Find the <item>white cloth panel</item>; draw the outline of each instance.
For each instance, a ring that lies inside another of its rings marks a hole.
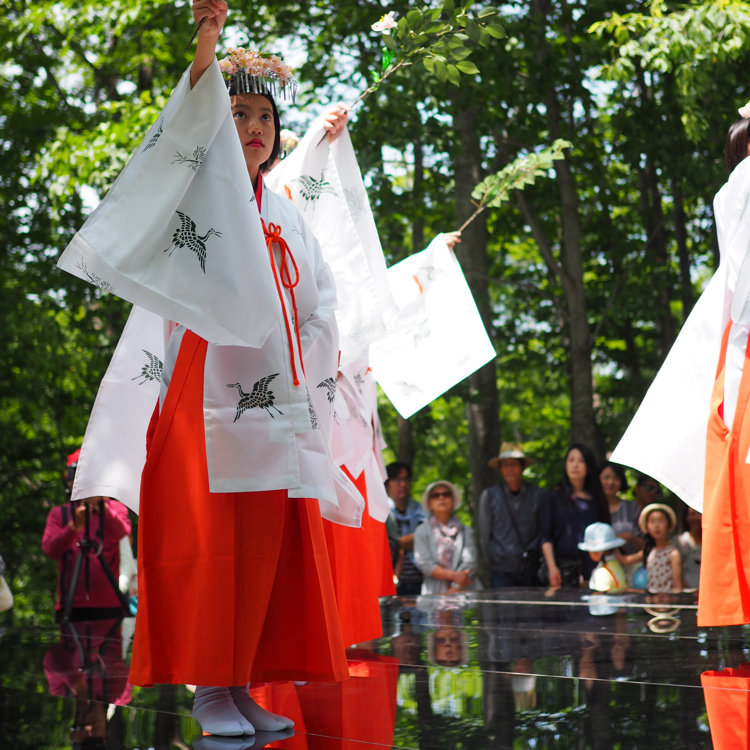
[[[226,88],[215,60],[191,91],[188,71],[184,74],[164,110],[102,201],[70,243],[58,262],[60,268],[168,319],[177,321],[212,343],[261,346],[277,322],[274,286],[261,227],[248,207],[254,194],[232,117]]]
[[[335,277],[338,297],[337,318],[340,336],[341,366],[358,358],[368,345],[386,332],[387,323],[397,312],[386,277],[386,265],[370,206],[348,132],[344,131],[332,145],[320,140],[324,132],[321,118],[310,128],[296,149],[267,175],[267,183],[281,195],[288,188],[295,204],[322,245],[324,256]]]
[[[456,257],[447,246],[442,234],[436,237],[424,251],[413,255],[388,269],[388,278],[400,312],[390,326],[389,333],[370,348],[370,360],[376,379],[399,413],[406,419],[496,356],[494,348],[486,332],[472,295]]]
[[[72,500],[96,496],[106,496],[116,498],[137,513],[139,509],[140,479],[146,456],[146,430],[158,400],[164,357],[164,324],[162,319],[141,308],[133,307],[114,354],[100,385],[86,429],[72,492]]]
[[[742,367],[746,366],[744,327],[750,323],[750,159],[745,158],[735,169],[715,197],[714,204],[721,258],[720,265],[687,320],[634,417],[611,457],[613,461],[636,468],[658,480],[694,509],[701,511],[703,506],[707,425],[722,336],[731,314],[733,325],[727,353],[728,366],[725,372],[725,416],[732,425]]]

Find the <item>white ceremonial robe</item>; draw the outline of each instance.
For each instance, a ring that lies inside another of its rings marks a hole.
[[[407,418],[439,396],[496,356],[494,348],[486,332],[472,295],[456,257],[446,244],[443,235],[438,235],[426,249],[409,257],[388,269],[388,278],[400,311],[396,319],[391,322],[388,333],[371,347],[370,360],[377,381],[402,417]]]
[[[262,229],[247,206],[255,198],[232,117],[227,91],[216,60],[191,91],[188,68],[157,120],[111,188],[60,257],[58,267],[167,319],[178,321],[212,343],[261,346],[277,322],[276,295]]]
[[[333,278],[316,241],[291,202],[264,189],[260,212],[268,228],[279,226],[299,272],[299,282],[294,289],[295,311],[290,290],[281,288],[289,329],[285,324],[265,241],[248,278],[264,278],[268,269],[271,298],[261,317],[271,316],[275,322],[259,347],[208,344],[204,375],[204,417],[210,489],[215,492],[246,492],[286,488],[290,497],[318,498],[323,516],[336,523],[359,526],[364,501],[355,486],[332,460],[329,445],[334,413],[325,382],[335,383],[338,353],[338,338],[334,313],[336,297]],[[110,478],[98,471],[100,448],[93,438],[102,428],[102,410],[95,408],[96,419],[90,422],[82,451],[88,469],[74,485],[74,498],[84,497],[83,487],[107,484]],[[130,499],[129,505],[137,510],[138,485],[146,451],[129,454],[128,479],[122,478],[123,486],[105,494]],[[120,376],[118,382],[128,377],[134,365],[127,352],[145,348],[138,337],[147,335],[131,326],[124,332],[134,340],[121,344],[109,370],[128,373]],[[172,335],[172,346],[149,352],[164,364],[163,376],[167,383],[179,349],[178,343],[184,325],[182,320]],[[128,422],[132,444],[144,443],[148,417],[144,422]],[[260,227],[256,205],[243,205],[241,223]],[[208,150],[224,146],[225,139],[239,140],[233,127],[232,132],[219,133]],[[110,381],[106,376],[96,402],[112,403]],[[252,237],[233,246],[235,254],[243,254]],[[151,302],[151,278],[146,275],[144,301]],[[282,258],[278,243],[274,245],[276,268],[281,270]],[[130,409],[125,393],[116,396],[122,410]],[[299,321],[300,349],[294,330],[295,314]],[[256,318],[247,315],[245,325],[252,329]],[[210,105],[213,101],[210,88],[203,88]],[[300,383],[293,383],[293,361]],[[130,380],[132,398],[136,396],[135,381]],[[133,295],[139,302],[139,287],[133,286]],[[203,315],[212,316],[213,309],[205,309]],[[224,86],[223,81],[214,79],[212,84]],[[148,332],[149,343],[154,340],[154,332]],[[256,293],[251,284],[248,297]],[[106,225],[98,229],[106,236]],[[291,276],[297,272],[289,266]],[[117,451],[117,445],[106,449]]]
[[[354,478],[364,472],[369,516],[384,523],[390,512],[390,503],[384,485],[387,478],[382,452],[385,445],[380,428],[377,406],[377,386],[365,353],[359,359],[340,368],[335,394],[332,451],[335,462],[345,467]]]
[[[385,334],[388,322],[398,313],[386,276],[386,266],[376,227],[349,134],[345,129],[330,146],[326,140],[320,141],[324,133],[323,121],[320,117],[310,128],[296,149],[270,172],[266,182],[281,195],[287,189],[307,223],[322,243],[324,256],[336,279],[338,305],[336,314],[340,335],[341,365],[345,366],[359,357],[369,344]]]
[[[727,352],[724,385],[724,421],[731,430],[742,369],[745,365],[745,348],[750,327],[750,159],[745,158],[733,171],[714,199],[720,252],[720,265],[688,318],[629,426],[611,456],[612,461],[635,468],[659,481],[694,509],[702,511],[703,501],[707,429],[711,398],[719,356],[722,335],[731,317],[732,323]]]

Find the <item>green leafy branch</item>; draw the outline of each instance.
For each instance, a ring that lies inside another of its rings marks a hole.
[[[499,171],[489,176],[477,185],[472,192],[472,202],[476,208],[473,214],[464,222],[458,231],[463,231],[478,215],[488,208],[493,207],[499,207],[503,202],[508,201],[512,192],[516,190],[522,190],[526,185],[533,184],[538,176],[546,176],[554,161],[564,158],[563,150],[572,146],[569,141],[562,139],[556,139],[552,145],[538,152],[534,152],[518,157]]]
[[[382,33],[384,46],[381,72],[375,74],[373,83],[354,101],[352,106],[377,90],[385,80],[401,68],[421,62],[426,70],[440,81],[460,85],[460,75],[475,75],[479,73],[477,66],[467,58],[471,55],[475,46],[487,47],[493,39],[500,39],[506,35],[498,20],[499,10],[493,7],[485,7],[475,15],[471,13],[472,0],[456,4],[454,0],[444,0],[439,8],[420,7],[412,9],[396,22],[392,12],[383,17],[380,22],[373,24],[373,29]]]

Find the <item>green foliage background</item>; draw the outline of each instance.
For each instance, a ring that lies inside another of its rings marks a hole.
[[[556,482],[571,434],[572,324],[565,289],[568,267],[558,268],[566,236],[562,219],[572,196],[580,225],[580,279],[590,337],[593,418],[601,454],[615,445],[717,258],[710,199],[725,179],[722,139],[737,107],[747,99],[747,4],[727,1],[703,3],[513,0],[502,5],[503,36],[469,57],[456,86],[416,65],[401,69],[353,111],[351,131],[389,264],[423,248],[436,233],[457,228],[456,211],[471,202],[470,192],[459,193],[455,177],[458,160],[472,157],[477,184],[521,155],[537,152],[560,136],[574,144],[564,152],[573,187],[562,189],[560,161],[540,180],[480,216],[488,241],[459,245],[458,258],[471,270],[477,257],[487,260],[487,271],[466,273],[478,296],[487,295],[492,316],[490,333],[497,350],[500,439],[521,441],[538,460],[531,475],[544,485]],[[0,87],[0,238],[0,320],[5,348],[0,367],[0,544],[17,606],[3,618],[49,624],[56,569],[38,549],[46,512],[63,500],[61,475],[65,456],[79,446],[96,389],[128,312],[127,305],[55,270],[54,262],[99,196],[103,195],[190,61],[183,48],[192,31],[188,3],[153,0],[94,2],[3,0],[0,24],[4,86]],[[285,49],[303,84],[299,112],[281,114],[300,130],[327,102],[353,99],[382,69],[382,43],[369,25],[389,9],[403,17],[413,4],[327,0],[232,3],[227,42]],[[485,396],[465,381],[411,419],[417,490],[443,476],[470,488],[468,405]],[[392,457],[400,450],[397,418],[384,398],[380,410]],[[462,132],[458,115],[469,107],[476,116],[472,133]],[[468,141],[476,144],[476,158],[462,151]],[[481,4],[467,2],[470,13],[481,13]]]

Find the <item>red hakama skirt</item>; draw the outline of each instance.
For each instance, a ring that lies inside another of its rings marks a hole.
[[[361,528],[347,527],[324,520],[325,537],[327,542],[344,642],[347,647],[379,638],[382,634],[382,623],[378,597],[395,595],[396,591],[393,581],[393,571],[385,524],[375,520],[369,515],[366,496],[366,483],[364,471],[355,480],[346,469],[342,467],[355,484],[365,500]]]
[[[157,421],[150,430],[151,438],[142,478],[138,544],[139,600],[130,677],[132,684],[181,683],[214,686],[244,685],[251,680],[311,680],[338,681],[347,677],[348,672],[319,505],[315,499],[289,499],[286,490],[245,493],[213,493],[209,492],[203,420],[203,389],[206,342],[188,330],[184,335],[167,395]]]
[[[724,372],[730,326],[728,325],[723,336],[719,364],[713,391],[707,433],[703,515],[702,520],[702,551],[697,622],[699,626],[713,626],[750,623],[750,477],[750,464],[746,462],[750,452],[750,414],[746,414],[750,391],[750,365],[743,368],[732,429],[728,430],[722,416],[722,406],[724,398]],[[750,339],[745,353],[746,363],[750,353]]]

